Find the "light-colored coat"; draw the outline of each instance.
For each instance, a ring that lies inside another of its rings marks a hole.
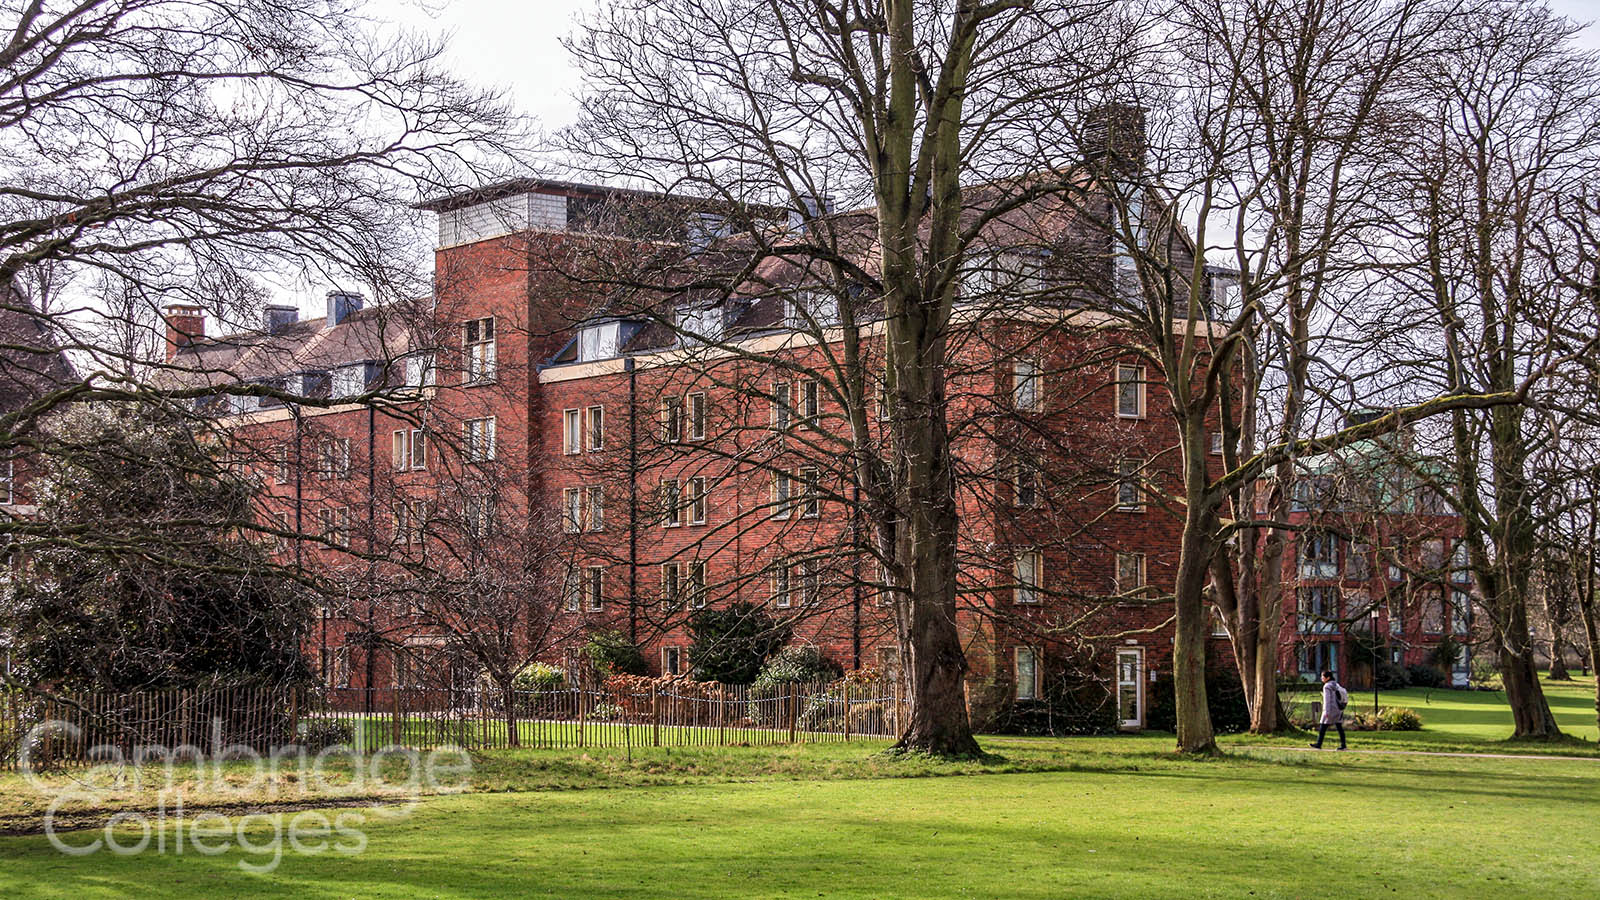
[[[1322,695],[1322,711],[1321,722],[1327,724],[1334,724],[1341,723],[1343,718],[1343,711],[1339,706],[1340,688],[1336,681],[1330,681],[1323,684]]]

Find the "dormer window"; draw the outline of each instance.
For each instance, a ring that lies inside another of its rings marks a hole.
[[[336,399],[355,397],[365,392],[367,385],[367,363],[357,363],[338,367],[332,371],[331,398]]]
[[[818,329],[836,326],[839,322],[839,309],[837,296],[830,291],[811,289],[798,291],[786,299],[785,320],[786,327],[798,330]]]
[[[614,358],[619,355],[621,344],[621,322],[611,321],[586,326],[580,330],[578,346],[578,357],[580,362],[586,362]]]
[[[435,385],[435,368],[432,354],[418,354],[405,358],[405,386],[409,388],[421,388]]]
[[[677,315],[680,343],[685,346],[719,342],[724,338],[724,320],[722,307],[715,305],[702,305],[680,308]]]

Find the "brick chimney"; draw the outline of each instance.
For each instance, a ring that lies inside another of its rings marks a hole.
[[[205,336],[205,323],[203,310],[199,306],[176,304],[165,307],[163,316],[166,326],[167,361],[173,359],[179,350],[188,346],[196,340]]]
[[[1135,172],[1143,170],[1148,145],[1144,109],[1136,104],[1112,102],[1094,108],[1084,116],[1083,151],[1086,161],[1101,162],[1109,168]]]

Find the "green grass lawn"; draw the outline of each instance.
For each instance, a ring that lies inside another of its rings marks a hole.
[[[287,853],[274,871],[256,874],[238,866],[270,860],[271,850],[173,854],[170,827],[166,854],[63,856],[38,835],[0,838],[0,896],[88,898],[160,895],[174,897],[1042,897],[1575,897],[1600,897],[1600,860],[1594,823],[1600,808],[1600,763],[1593,759],[1500,759],[1362,754],[1358,748],[1593,754],[1593,746],[1508,744],[1509,720],[1500,694],[1405,691],[1381,699],[1422,713],[1424,732],[1352,734],[1357,753],[1290,752],[1274,743],[1303,743],[1304,738],[1227,737],[1223,759],[1198,761],[1174,757],[1171,734],[1096,738],[983,738],[989,760],[956,762],[885,756],[882,741],[786,746],[497,751],[477,755],[467,794],[427,797],[402,816],[359,810],[367,846],[359,855]],[[1593,740],[1592,682],[1548,686],[1564,729]],[[15,776],[0,777],[0,827],[37,818],[46,801]],[[247,822],[245,837],[263,843],[292,812]],[[151,806],[150,791],[128,791],[105,804],[106,810]],[[74,845],[102,836],[97,828],[67,835]],[[57,790],[83,775],[71,773],[50,779]],[[125,826],[118,838],[133,843],[141,832]]]
[[[34,897],[354,897],[1110,897],[1207,896],[1594,897],[1600,890],[1600,865],[1592,825],[1600,796],[1600,770],[1592,760],[1534,761],[1286,753],[1268,749],[1243,749],[1225,761],[1187,762],[1157,751],[1154,738],[1097,741],[990,739],[990,746],[1013,762],[1052,755],[1073,769],[944,777],[788,780],[779,773],[742,782],[711,782],[595,790],[484,793],[429,799],[408,817],[363,825],[369,844],[361,855],[287,855],[273,873],[251,875],[236,865],[264,854],[93,856],[72,859],[54,852],[41,837],[0,838],[0,895]],[[801,748],[791,758],[895,767],[857,746]],[[903,775],[985,771],[978,763],[944,767],[910,759]],[[634,763],[663,765],[703,751],[654,751]],[[729,760],[701,759],[708,771],[728,767]],[[250,835],[265,839],[263,822]]]

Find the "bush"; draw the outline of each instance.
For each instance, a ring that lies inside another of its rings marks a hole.
[[[1406,667],[1409,680],[1411,686],[1431,689],[1444,688],[1449,685],[1449,678],[1441,671],[1433,666],[1425,664],[1411,664]]]
[[[602,678],[617,674],[644,675],[649,671],[642,651],[621,632],[613,630],[599,630],[591,633],[585,647],[585,656]]]
[[[1412,685],[1408,669],[1404,666],[1386,661],[1380,661],[1377,665],[1375,675],[1378,689],[1387,691],[1404,689]]]
[[[1396,731],[1416,731],[1422,729],[1422,721],[1418,713],[1408,708],[1400,707],[1391,707],[1382,709],[1377,719],[1377,730]]]
[[[756,688],[768,688],[779,685],[804,684],[832,681],[842,675],[842,669],[822,654],[819,648],[812,646],[791,646],[780,650],[763,665],[753,683]]]
[[[777,623],[770,614],[752,603],[736,603],[721,609],[704,609],[696,612],[687,623],[692,642],[688,650],[689,662],[698,679],[729,684],[748,684],[755,680],[766,661],[789,640],[790,629]]]
[[[310,720],[306,725],[299,742],[310,752],[319,752],[331,747],[348,746],[353,742],[353,733],[349,724],[336,720]]]
[[[1206,688],[1209,711],[1216,734],[1232,734],[1249,731],[1250,717],[1239,676],[1233,671],[1220,668],[1208,668],[1206,675]],[[1160,673],[1147,692],[1148,704],[1147,727],[1154,730],[1176,731],[1175,686],[1171,672]]]
[[[553,666],[537,662],[530,664],[514,676],[513,686],[516,691],[546,691],[561,690],[566,687],[566,677],[563,671]]]

